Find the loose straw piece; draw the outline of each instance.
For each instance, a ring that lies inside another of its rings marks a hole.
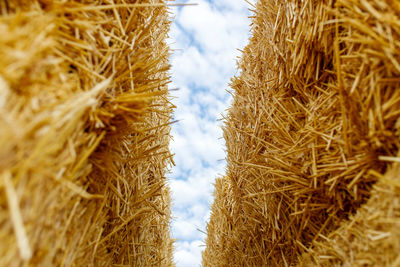
[[[30,247],[29,242],[23,222],[18,202],[18,197],[11,180],[11,173],[8,171],[4,171],[1,175],[3,179],[6,192],[11,219],[16,237],[21,258],[24,260],[29,260],[32,256],[32,252]]]
[[[384,156],[379,156],[379,160],[383,161],[396,162],[400,162],[400,157],[396,157]]]

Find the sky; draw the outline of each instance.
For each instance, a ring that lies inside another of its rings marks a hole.
[[[174,116],[174,120],[180,120],[171,127],[173,139],[170,145],[176,165],[171,171],[168,178],[172,193],[173,204],[172,213],[173,218],[172,227],[172,236],[176,239],[174,259],[178,267],[201,266],[201,251],[205,249],[206,225],[209,217],[215,178],[221,176],[225,171],[225,145],[222,136],[221,119],[232,100],[230,95],[227,91],[229,82],[234,75],[238,75],[236,65],[240,53],[237,49],[242,49],[248,42],[250,26],[250,5],[244,0],[178,0],[177,3],[196,3],[197,6],[171,7],[174,19],[171,29],[169,43],[174,51],[171,60],[172,68],[171,72],[172,78],[171,89],[179,88],[173,91],[173,103],[177,106]]]

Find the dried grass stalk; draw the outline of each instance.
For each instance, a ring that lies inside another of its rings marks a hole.
[[[240,62],[241,76],[233,78],[231,86],[234,90],[234,101],[225,120],[224,136],[226,141],[228,166],[226,176],[217,182],[211,219],[208,228],[207,247],[203,255],[204,266],[292,266],[300,262],[303,253],[322,250],[321,236],[334,232],[340,224],[352,223],[346,219],[371,197],[377,197],[371,189],[377,178],[376,173],[385,173],[392,162],[379,159],[394,159],[400,148],[400,92],[398,88],[400,84],[400,50],[399,5],[394,1],[372,0],[357,1],[345,0],[335,1],[259,0],[256,6],[252,29],[253,34]],[[397,254],[396,249],[386,253]],[[387,207],[382,199],[382,207]]]
[[[169,81],[169,49],[165,42],[170,22],[165,1],[124,1],[114,0],[63,1],[51,0],[5,1],[0,2],[0,254],[0,266],[19,266],[23,265],[54,266],[172,266],[172,240],[169,235],[170,205],[169,191],[165,183],[166,167],[173,162],[168,148],[172,105],[169,100],[167,85]]]

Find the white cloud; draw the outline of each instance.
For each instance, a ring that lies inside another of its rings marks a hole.
[[[184,242],[180,243],[176,249],[175,257],[174,258],[177,264],[177,266],[189,267],[200,266],[201,258],[201,246],[205,246],[204,245],[201,241],[193,241],[191,242]]]
[[[224,142],[222,136],[221,123],[217,121],[228,106],[231,96],[226,92],[230,78],[235,74],[236,68],[235,60],[240,55],[237,49],[244,47],[247,42],[249,33],[248,4],[243,0],[218,0],[214,1],[198,0],[191,0],[198,6],[176,7],[172,9],[176,19],[170,31],[172,47],[176,50],[171,60],[172,66],[172,81],[171,88],[179,88],[174,94],[175,98],[173,102],[177,107],[174,117],[180,121],[173,126],[172,133],[174,139],[171,143],[171,149],[175,155],[174,159],[176,166],[169,177],[173,200],[173,213],[172,234],[178,239],[174,256],[178,267],[197,266],[201,265],[201,252],[204,248],[205,230],[207,221],[210,215],[209,207],[212,201],[213,184],[216,177],[224,172],[225,162]]]

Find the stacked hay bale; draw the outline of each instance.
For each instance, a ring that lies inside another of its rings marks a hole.
[[[371,192],[371,196],[367,203],[361,206],[355,215],[342,223],[338,229],[326,235],[319,235],[320,238],[313,243],[311,248],[306,253],[302,255],[299,262],[299,266],[400,266],[400,227],[400,163],[395,163],[385,175],[379,176],[379,180],[376,184]]]
[[[97,0],[80,1],[32,0],[28,1],[0,1],[0,207],[0,266],[20,266],[24,264],[42,266],[109,266],[116,265],[147,266],[172,266],[172,241],[169,234],[170,200],[165,178],[166,167],[173,162],[168,147],[172,105],[169,101],[168,91],[169,49],[165,42],[170,24],[165,1],[145,0],[141,1]]]
[[[234,101],[225,120],[224,136],[226,141],[228,166],[226,176],[217,180],[211,218],[208,227],[207,247],[203,255],[204,266],[275,266],[347,264],[393,264],[397,259],[400,213],[397,201],[399,194],[398,167],[388,170],[393,161],[400,161],[397,157],[400,145],[400,92],[398,88],[400,84],[400,7],[397,1],[374,0],[354,1],[350,0],[298,1],[259,0],[255,9],[250,43],[245,49],[239,67],[242,75],[233,79]],[[374,243],[368,247],[371,238]]]

